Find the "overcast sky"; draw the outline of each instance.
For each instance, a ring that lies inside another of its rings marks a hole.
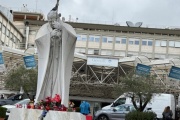
[[[124,23],[127,21],[131,21],[134,23],[139,22],[143,22],[143,24],[151,25],[164,26],[179,26],[180,28],[180,0],[60,0],[60,4],[59,11],[66,19],[67,20],[69,19],[69,15],[71,15],[74,20],[77,18],[81,21],[96,22],[101,23],[110,23],[108,22],[117,23]],[[38,10],[40,9],[46,16],[48,12],[48,11],[52,9],[54,6],[56,2],[56,0],[0,0],[0,4],[9,7],[19,9],[24,5],[22,4],[27,4],[28,8],[31,9],[36,9],[36,4]]]

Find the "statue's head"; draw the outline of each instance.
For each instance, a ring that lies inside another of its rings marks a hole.
[[[54,21],[59,21],[59,19],[61,15],[56,12],[58,11],[54,11],[52,10],[48,13],[47,17],[48,21],[51,26],[51,28]]]
[[[58,12],[59,0],[57,0],[57,2],[54,8],[48,13],[47,17],[48,21],[52,28],[53,28],[52,23],[53,25],[54,21],[59,22],[61,15],[62,14],[58,14]]]

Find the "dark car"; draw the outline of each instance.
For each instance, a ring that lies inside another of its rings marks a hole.
[[[96,112],[94,116],[94,120],[125,120],[125,118],[126,114],[130,112],[131,111],[135,110],[134,106],[131,104],[124,104],[117,106],[112,109],[104,110],[103,109]],[[147,110],[149,109],[144,109]]]
[[[12,105],[20,101],[21,100],[28,98],[28,95],[26,94],[18,94],[14,95],[6,99],[0,99],[0,106],[5,105]]]

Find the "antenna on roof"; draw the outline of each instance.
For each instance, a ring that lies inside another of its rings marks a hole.
[[[137,22],[135,25],[135,27],[141,27],[142,26],[142,22]]]
[[[134,24],[130,21],[126,21],[127,26],[130,27],[134,27]]]
[[[135,23],[135,24],[130,21],[126,21],[127,26],[130,27],[141,27],[143,23],[141,22],[139,22]]]

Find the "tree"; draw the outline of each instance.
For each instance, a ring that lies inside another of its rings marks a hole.
[[[119,78],[121,82],[117,85],[115,87],[115,94],[124,94],[126,98],[127,97],[130,97],[132,102],[134,106],[137,111],[141,112],[145,109],[146,105],[150,102],[153,96],[157,94],[162,92],[164,90],[158,86],[155,82],[157,80],[155,76],[153,75],[136,75],[136,74],[134,71],[126,75],[128,76],[121,77]]]
[[[19,91],[21,86],[23,88],[25,93],[36,92],[37,82],[37,69],[27,69],[23,66],[19,66],[18,68],[10,70],[4,77],[5,85],[5,87],[11,89],[11,90],[15,90]]]

